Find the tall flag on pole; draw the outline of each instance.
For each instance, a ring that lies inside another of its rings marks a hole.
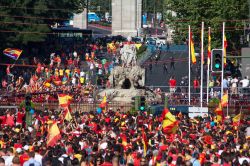
[[[226,64],[226,56],[227,52],[226,54],[226,49],[228,45],[226,37],[226,35],[224,35],[224,39],[223,43],[224,47],[223,46],[224,52],[224,64]]]
[[[22,50],[13,48],[7,48],[3,51],[3,55],[4,54],[9,57],[15,60],[17,60],[18,59],[22,52]]]
[[[209,27],[208,36],[208,57],[207,61],[208,65],[210,65],[211,59],[211,31]]]
[[[196,59],[194,46],[194,42],[192,36],[192,32],[190,32],[190,43],[191,57],[192,63],[195,64],[196,63]]]

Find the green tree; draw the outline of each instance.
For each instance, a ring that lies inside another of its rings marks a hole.
[[[16,46],[18,45],[20,49],[24,47],[30,42],[40,42],[45,41],[47,36],[51,31],[51,26],[57,23],[67,20],[75,13],[79,12],[84,9],[85,4],[85,0],[59,0],[61,1],[51,0],[47,1],[41,0],[0,0],[0,35],[1,49],[8,46]]]
[[[247,1],[243,0],[186,0],[188,1],[180,0],[165,0],[164,5],[165,12],[164,12],[166,23],[170,25],[170,27],[174,29],[174,41],[176,42],[185,41],[188,37],[188,25],[190,25],[195,38],[195,43],[200,43],[201,26],[201,22],[204,21],[205,23],[205,37],[207,40],[207,33],[208,27],[211,27],[212,48],[221,48],[222,42],[222,22],[225,21],[226,23],[226,35],[229,46],[229,49],[236,50],[240,47],[240,37],[243,33],[244,22],[239,20],[248,19],[248,5]]]
[[[111,4],[112,4],[112,0],[89,0],[89,10],[93,12],[96,12],[98,15],[103,16],[104,16],[106,12],[109,12],[110,14],[112,13],[112,9]]]

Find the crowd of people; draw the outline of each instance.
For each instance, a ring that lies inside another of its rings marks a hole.
[[[101,45],[97,43],[90,44],[86,46],[88,48],[83,52],[72,51],[70,52],[57,51],[50,54],[49,61],[35,57],[32,59],[31,66],[27,65],[26,67],[17,67],[9,65],[6,68],[6,75],[2,78],[1,91],[1,95],[11,94],[18,95],[16,94],[37,93],[33,100],[37,102],[47,102],[56,100],[52,92],[65,91],[71,93],[76,101],[92,102],[93,100],[95,91],[99,88],[105,88],[108,81],[108,77],[115,65],[119,65],[120,63],[119,47],[123,45],[113,42],[109,45],[115,47],[110,49],[109,47]],[[19,95],[15,100],[22,100]],[[50,92],[49,94],[44,92]]]
[[[46,108],[42,111],[36,110],[31,111],[31,125],[27,125],[26,120],[27,108],[10,109],[0,110],[0,166],[113,166],[190,166],[246,166],[250,165],[249,129],[250,121],[246,118],[240,118],[237,123],[229,117],[219,122],[213,114],[206,115],[190,119],[188,115],[177,112],[172,113],[176,116],[177,123],[175,123],[176,131],[162,129],[162,122],[165,117],[148,112],[123,112],[119,110],[106,109],[101,111],[91,110],[85,112],[81,109],[72,109],[70,120],[66,119],[62,109],[53,109]],[[32,102],[58,102],[57,96],[59,92],[70,94],[75,102],[85,102],[94,103],[95,93],[98,89],[108,86],[108,76],[116,64],[120,66],[119,48],[123,44],[111,42],[105,51],[102,45],[94,44],[89,44],[85,52],[72,51],[68,52],[55,52],[50,54],[48,63],[34,56],[32,64],[35,69],[14,70],[10,65],[6,67],[6,76],[2,81],[1,92],[17,94],[38,93],[32,97]],[[249,80],[246,78],[240,81],[236,78],[222,82],[226,90],[231,86],[232,93],[239,93],[236,88],[242,82],[243,92],[248,92]],[[178,83],[173,75],[169,81],[170,93],[176,93]],[[49,143],[51,135],[51,128],[55,125],[59,128],[57,135],[52,138],[57,140],[52,147]],[[25,98],[17,95],[13,99],[17,102],[22,102]],[[194,88],[198,90],[199,84],[198,77],[194,81]],[[175,61],[172,57],[170,70],[175,70]],[[183,77],[181,84],[186,85],[187,78]],[[211,92],[216,84],[209,83]],[[161,94],[161,90],[156,89],[156,93]],[[9,97],[0,99],[10,101]],[[163,64],[167,73],[167,65]],[[186,89],[181,89],[182,93]]]
[[[42,112],[35,112],[33,115],[33,121],[32,126],[25,126],[25,110],[15,110],[9,109],[5,115],[1,116],[0,141],[0,165],[13,166],[29,166],[33,164],[35,166],[87,166],[110,166],[114,165],[139,166],[185,166],[197,166],[201,165],[208,166],[247,166],[250,164],[249,141],[249,134],[246,134],[247,127],[249,128],[250,121],[242,120],[236,124],[232,122],[232,119],[226,119],[222,122],[217,122],[212,115],[191,119],[186,115],[180,113],[176,113],[176,118],[178,121],[178,128],[176,133],[166,133],[162,131],[162,121],[163,117],[147,113],[141,112],[134,114],[128,113],[123,113],[118,110],[108,110],[99,114],[95,111],[85,112],[72,112],[73,120],[69,122],[65,120],[58,110],[46,110]],[[60,138],[53,147],[47,146],[48,137],[49,133],[48,128],[53,123],[57,123],[60,130]]]

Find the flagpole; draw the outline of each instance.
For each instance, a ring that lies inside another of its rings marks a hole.
[[[210,55],[208,55],[207,58],[207,97],[206,95],[207,99],[207,104],[208,106],[209,96],[209,78],[210,72],[209,74],[210,70],[210,62],[211,58],[208,56],[212,56]],[[211,44],[210,40],[212,39],[210,39],[211,35],[210,37],[211,33],[211,29],[209,26],[208,33],[208,47],[210,48],[208,48],[210,52],[209,54],[211,53]]]
[[[201,73],[201,77],[200,92],[200,107],[202,107],[203,101],[203,68],[204,54],[203,56],[204,50],[203,46],[204,42],[204,22],[202,22],[201,37],[201,71],[200,75]]]
[[[225,22],[223,22],[222,37],[222,64],[221,79],[221,100],[222,98],[224,93],[223,89],[223,85],[224,73],[224,47],[225,33]]]
[[[190,106],[191,100],[191,53],[189,52],[191,52],[190,48],[191,44],[190,33],[191,35],[191,28],[189,24],[189,44],[188,45],[189,49],[188,47],[189,54],[188,52],[189,60],[189,77],[188,92],[188,100]]]

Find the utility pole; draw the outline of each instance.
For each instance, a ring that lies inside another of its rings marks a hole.
[[[250,0],[248,0],[249,14],[248,18],[249,17],[248,21],[247,32],[246,36],[247,34],[248,43],[249,48],[250,47],[250,43],[249,34],[250,22],[249,24],[250,18]]]
[[[86,12],[87,14],[86,19],[87,21],[86,22],[86,26],[88,30],[88,16],[89,4],[89,0],[87,0],[86,8]]]
[[[157,38],[157,33],[156,20],[156,0],[154,0],[154,25],[156,36]]]

